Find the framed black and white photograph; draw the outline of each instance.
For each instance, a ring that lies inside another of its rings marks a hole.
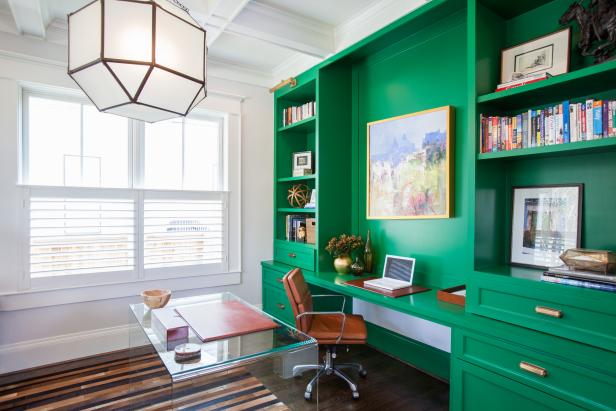
[[[525,77],[539,75],[547,73],[553,76],[569,72],[570,33],[571,29],[567,28],[501,51],[501,83],[505,83]]]
[[[580,247],[581,235],[581,219],[583,192],[583,184],[570,184],[568,185],[557,185],[514,187],[512,195],[511,254],[511,264],[530,267],[543,268],[551,267],[562,264],[558,257],[567,249]]]
[[[293,176],[300,176],[312,174],[313,168],[312,155],[312,151],[306,151],[304,152],[297,152],[293,153]]]

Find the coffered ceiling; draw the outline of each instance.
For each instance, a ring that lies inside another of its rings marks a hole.
[[[423,4],[425,0],[181,0],[183,4],[190,9],[191,13],[207,30],[209,53],[209,75],[265,86],[271,86],[281,79],[298,73],[351,44],[357,41]],[[12,54],[25,52],[23,46],[17,47],[20,38],[28,40],[27,45],[36,45],[37,41],[45,44],[54,49],[39,57],[61,60],[62,49],[66,48],[67,28],[66,15],[92,0],[0,0],[0,51],[9,50]]]

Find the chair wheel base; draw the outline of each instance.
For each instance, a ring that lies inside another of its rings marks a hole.
[[[355,400],[359,399],[359,392],[357,391],[353,391],[352,394],[352,398]]]
[[[365,378],[366,378],[368,373],[367,372],[365,369],[362,369],[359,373],[360,377]]]
[[[310,401],[312,396],[312,393],[307,391],[304,394],[304,398],[306,401]]]

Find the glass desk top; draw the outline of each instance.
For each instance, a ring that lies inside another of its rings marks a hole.
[[[152,311],[143,303],[130,305],[130,310],[139,326],[131,330],[130,343],[131,348],[150,344],[156,351],[174,381],[219,371],[253,361],[260,357],[278,355],[305,350],[315,351],[317,344],[316,340],[289,326],[228,292],[192,297],[171,299],[165,308],[174,308],[193,305],[204,305],[204,315],[208,315],[207,304],[217,304],[222,302],[237,301],[269,318],[277,324],[277,328],[203,343],[192,329],[188,326],[188,337],[182,340],[166,343],[152,327]],[[186,342],[201,345],[201,358],[185,362],[176,362],[174,349],[175,345]]]

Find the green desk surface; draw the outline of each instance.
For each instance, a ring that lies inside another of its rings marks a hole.
[[[341,275],[334,272],[303,272],[305,280],[309,283],[337,293],[356,298],[378,305],[448,326],[468,326],[470,322],[475,321],[476,316],[466,313],[464,307],[453,304],[442,302],[437,299],[437,289],[432,289],[428,291],[407,296],[392,298],[366,290],[344,284],[348,280],[375,276],[372,274],[359,277],[351,275]],[[272,261],[264,261],[261,266],[278,271],[287,271],[289,266]]]

